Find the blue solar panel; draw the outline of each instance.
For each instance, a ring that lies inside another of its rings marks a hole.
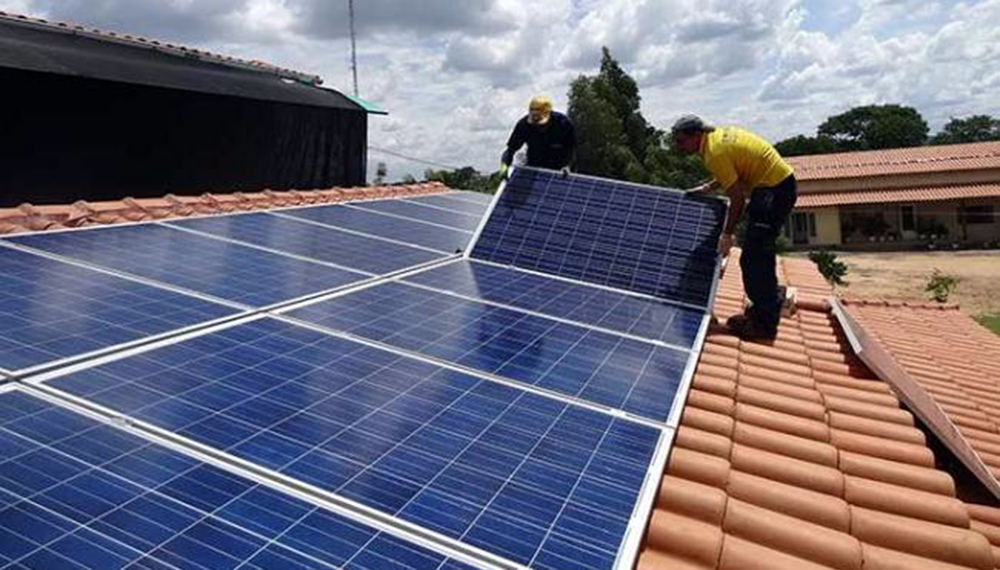
[[[465,249],[472,237],[471,232],[446,228],[417,221],[388,216],[365,210],[336,205],[286,210],[281,214],[385,238],[429,248],[451,254]]]
[[[482,216],[488,208],[489,202],[481,202],[452,197],[451,195],[433,195],[410,198],[406,201],[422,204],[427,204],[476,216],[477,218]]]
[[[0,249],[0,367],[13,371],[79,355],[235,314],[235,309],[196,298],[4,247]]]
[[[124,272],[253,307],[260,307],[331,289],[366,279],[366,275],[263,251],[158,225],[138,225],[69,232],[47,233],[8,238],[13,242]]]
[[[666,421],[673,406],[690,353],[489,305],[395,283],[388,283],[291,311],[290,316],[501,376],[659,421]]]
[[[387,274],[442,258],[440,254],[399,244],[268,214],[258,213],[174,221],[170,224],[309,258],[332,263],[348,268],[376,274]]]
[[[615,181],[575,175],[564,178],[558,173],[530,168],[515,169],[474,248],[472,257],[704,306],[708,304],[716,268],[716,248],[728,206],[720,199]]]
[[[660,435],[659,430],[359,344],[265,318],[51,381],[50,385],[143,420],[488,551],[537,568],[598,570],[611,568],[619,551]]]
[[[693,347],[705,313],[699,310],[584,284],[571,283],[509,267],[501,267],[463,260],[409,276],[404,280],[443,290],[512,306],[522,309],[571,320],[687,348]]]
[[[338,568],[418,570],[449,570],[470,569],[445,556],[147,441],[18,391],[0,395],[0,566],[23,569],[197,568],[286,569]]]
[[[494,195],[481,192],[465,191],[459,191],[447,194],[447,197],[459,199],[488,206],[492,201]]]
[[[386,200],[351,204],[347,207],[383,213],[436,224],[452,228],[473,231],[477,229],[480,223],[481,215],[469,214],[401,200]]]

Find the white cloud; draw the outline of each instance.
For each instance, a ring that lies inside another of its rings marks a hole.
[[[742,124],[774,140],[812,131],[827,117],[863,103],[896,103],[915,106],[936,129],[949,117],[975,113],[1000,114],[1000,0],[969,0],[959,3],[918,0],[854,0],[833,6],[814,0],[461,0],[361,0],[357,3],[361,95],[388,108],[390,117],[371,117],[371,145],[449,165],[495,169],[509,131],[534,93],[549,93],[563,109],[569,84],[579,73],[595,73],[604,45],[639,82],[645,116],[663,128],[683,112],[698,112],[713,122]],[[0,8],[180,42],[323,75],[328,85],[350,92],[349,51],[345,0],[0,0]],[[410,173],[419,176],[427,166],[373,153],[369,163],[387,161],[391,179]]]

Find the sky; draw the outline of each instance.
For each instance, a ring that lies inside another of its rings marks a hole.
[[[639,83],[645,118],[664,130],[681,114],[695,112],[711,123],[742,125],[773,141],[800,134],[812,135],[823,120],[857,105],[895,103],[917,107],[935,133],[950,118],[986,113],[1000,117],[1000,0],[933,2],[918,0],[556,0],[355,0],[360,96],[389,110],[389,117],[370,117],[369,145],[445,167],[473,166],[484,172],[496,170],[508,134],[534,94],[552,95],[558,110],[565,110],[568,86],[576,76],[596,73],[604,45]],[[347,0],[0,0],[0,10],[147,36],[321,75],[329,87],[352,92]],[[410,174],[420,179],[428,165],[372,150],[369,155],[370,169],[385,161],[390,181]]]

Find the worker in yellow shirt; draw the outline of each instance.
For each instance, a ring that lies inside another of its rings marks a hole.
[[[755,134],[736,127],[711,127],[697,116],[687,115],[680,118],[672,128],[673,142],[683,154],[698,154],[714,179],[690,191],[701,193],[714,192],[721,189],[730,199],[728,218],[719,245],[720,255],[727,256],[733,243],[733,236],[748,200],[746,233],[740,262],[745,290],[752,304],[744,314],[733,317],[727,323],[729,330],[744,340],[770,340],[776,337],[785,295],[779,291],[776,274],[776,240],[796,201],[796,183],[792,169],[782,158],[773,146]]]

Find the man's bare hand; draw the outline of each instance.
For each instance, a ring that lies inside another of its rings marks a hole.
[[[727,258],[733,245],[733,234],[723,234],[720,238],[719,242],[718,251],[721,257]]]

